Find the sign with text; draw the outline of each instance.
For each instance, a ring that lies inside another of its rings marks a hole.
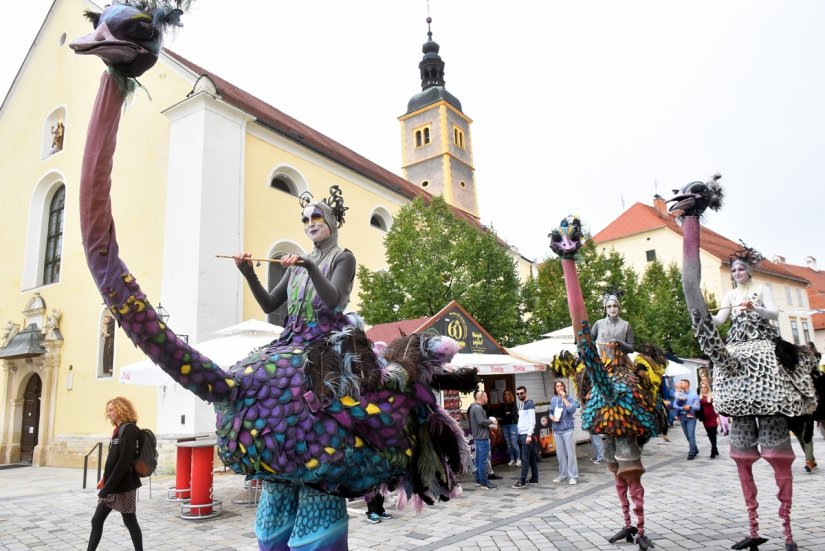
[[[457,308],[452,308],[433,323],[432,327],[442,335],[448,336],[457,341],[460,347],[459,353],[496,354],[502,353],[495,344],[477,324]]]

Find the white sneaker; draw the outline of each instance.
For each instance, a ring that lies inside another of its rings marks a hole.
[[[574,479],[570,479],[569,482],[570,485],[575,485],[577,484],[577,480],[573,478]]]
[[[512,466],[515,465],[516,461],[515,460],[511,460],[508,462],[508,466]]]
[[[552,480],[552,482],[557,483],[559,483],[567,479],[562,477],[557,477]]]
[[[518,467],[522,466],[522,462],[520,459],[516,461],[516,466],[518,466]]]

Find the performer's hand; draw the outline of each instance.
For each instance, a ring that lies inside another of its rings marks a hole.
[[[237,267],[240,267],[245,261],[251,268],[252,262],[250,259],[252,254],[245,252],[240,252],[233,255],[233,258]]]
[[[102,488],[104,484],[104,480],[101,478],[98,482],[96,487],[98,490],[102,489]]]
[[[305,264],[305,260],[301,256],[294,254],[290,254],[280,257],[280,264],[284,267],[296,266],[298,265]]]

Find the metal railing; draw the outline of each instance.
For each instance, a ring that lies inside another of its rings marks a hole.
[[[97,458],[97,478],[95,483],[101,479],[102,459],[102,442],[97,442],[93,447],[84,457],[83,478],[83,483],[82,488],[86,490],[87,484],[87,476],[89,456],[96,450],[98,451]]]

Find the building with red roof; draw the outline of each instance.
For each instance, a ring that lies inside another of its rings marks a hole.
[[[805,258],[806,266],[787,264],[784,257],[775,256],[772,260],[798,276],[809,281],[806,295],[807,303],[797,297],[800,311],[812,314],[810,324],[804,319],[800,319],[800,339],[804,342],[814,342],[820,352],[825,351],[825,272],[818,268],[817,260],[812,255]]]
[[[637,202],[592,237],[600,250],[606,252],[613,249],[622,254],[626,262],[639,274],[643,274],[649,262],[658,261],[667,266],[674,263],[681,268],[682,256],[682,230],[675,218],[668,211],[664,199],[657,195],[651,206]],[[786,340],[802,343],[805,339],[803,327],[813,327],[811,308],[806,299],[809,285],[809,273],[781,262],[764,259],[753,270],[753,280],[770,286],[780,312],[778,321],[780,333]],[[707,293],[712,293],[719,303],[732,286],[730,275],[730,256],[743,245],[702,226],[701,230],[700,257],[702,268],[702,286]]]

